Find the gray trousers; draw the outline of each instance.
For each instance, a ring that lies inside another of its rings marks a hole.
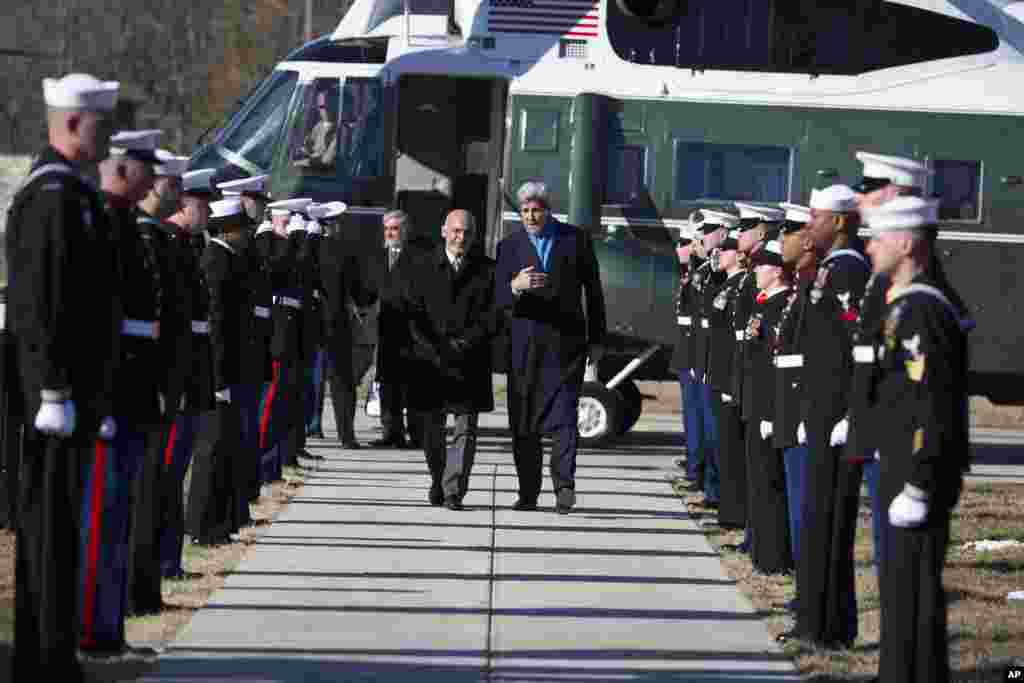
[[[423,441],[425,454],[432,481],[432,489],[441,489],[445,497],[455,496],[462,500],[468,489],[468,482],[475,457],[478,422],[478,413],[471,413],[455,415],[455,428],[451,443],[446,442],[446,423],[447,413],[437,410],[422,413]]]

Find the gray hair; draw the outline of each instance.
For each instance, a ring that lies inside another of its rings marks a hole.
[[[409,224],[410,220],[408,213],[400,209],[396,209],[386,212],[382,219],[382,224],[386,223],[392,220],[397,220],[403,229]]]
[[[527,181],[522,184],[517,193],[517,199],[520,206],[529,201],[537,201],[541,203],[546,207],[550,207],[551,203],[551,196],[547,185],[542,181]]]

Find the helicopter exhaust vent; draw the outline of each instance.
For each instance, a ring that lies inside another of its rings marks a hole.
[[[587,59],[588,53],[588,48],[587,41],[583,40],[561,39],[559,46],[559,57],[570,59]]]

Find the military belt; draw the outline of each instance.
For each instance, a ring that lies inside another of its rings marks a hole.
[[[778,368],[786,369],[787,368],[798,368],[803,367],[804,362],[804,358],[803,354],[789,354],[776,356],[773,360],[774,365]]]
[[[263,319],[269,319],[271,316],[271,311],[269,307],[261,306],[254,306],[253,313],[255,317]]]
[[[677,324],[680,326],[692,326],[692,318],[689,316],[677,316]]]
[[[159,339],[159,322],[133,319],[123,319],[121,329],[121,334],[130,337],[152,339],[154,340]]]
[[[210,326],[208,321],[198,320],[191,320],[191,330],[193,334],[206,335],[210,335]]]
[[[295,309],[302,310],[302,301],[296,298],[285,296],[277,296],[275,295],[273,299],[273,303]]]

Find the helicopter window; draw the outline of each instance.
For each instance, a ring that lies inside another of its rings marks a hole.
[[[609,150],[605,199],[604,204],[631,205],[646,204],[647,190],[647,148],[642,145],[624,145]]]
[[[220,145],[226,149],[239,155],[262,170],[269,169],[279,133],[283,129],[288,106],[295,88],[298,76],[297,72],[283,70],[274,72],[270,77],[266,88],[261,88],[262,98],[244,114],[235,127],[226,134]]]
[[[346,178],[359,177],[376,177],[382,173],[382,158],[380,109],[381,89],[378,80],[370,78],[321,78],[305,87],[300,97],[301,102],[292,126],[288,147],[291,166],[303,174]]]
[[[674,164],[674,197],[675,201],[716,200],[770,202],[786,201],[788,194],[792,153],[789,148],[751,145],[705,143],[676,140]]]
[[[533,151],[552,152],[557,150],[558,146],[559,123],[560,111],[543,109],[524,109],[522,115],[522,135],[521,148],[526,151]]]
[[[932,178],[932,195],[939,199],[939,219],[953,221],[980,221],[980,201],[982,172],[981,161],[932,160],[930,165],[934,171]]]
[[[607,2],[607,27],[610,43],[619,58],[635,63],[695,69],[745,70],[819,74],[850,75],[927,61],[991,52],[999,46],[998,36],[988,27],[925,9],[877,0],[679,0],[677,14],[660,25],[649,25],[624,14],[616,2]]]

